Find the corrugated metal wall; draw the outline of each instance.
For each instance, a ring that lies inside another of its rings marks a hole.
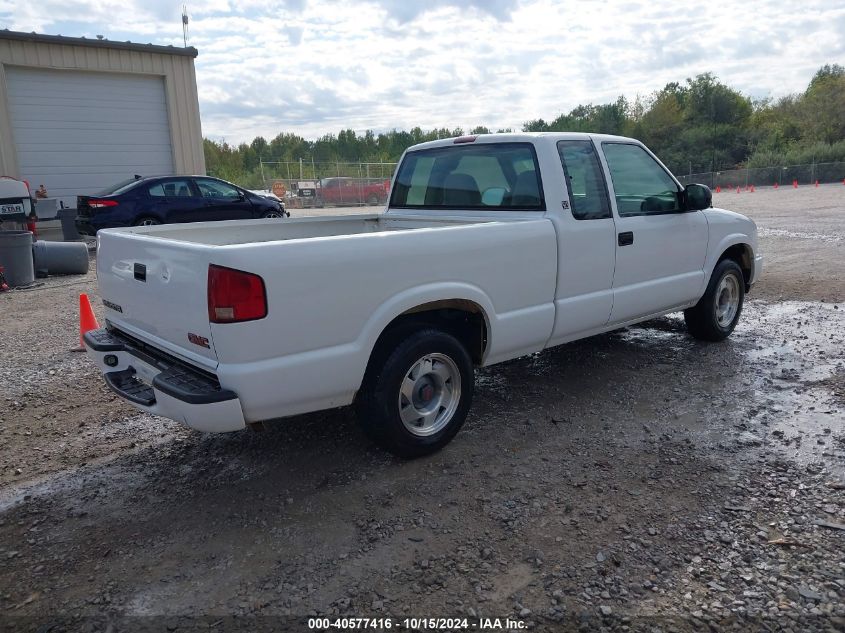
[[[102,71],[114,73],[139,73],[164,77],[171,136],[174,169],[181,174],[205,174],[205,166],[193,56],[111,48],[102,45],[96,46],[61,44],[15,39],[4,39],[0,31],[0,175],[20,177],[10,119],[6,85],[5,66],[18,66],[69,70]]]

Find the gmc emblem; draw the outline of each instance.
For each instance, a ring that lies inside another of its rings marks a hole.
[[[113,310],[119,313],[122,313],[123,311],[122,307],[119,305],[104,299],[103,298],[102,302],[104,306]]]

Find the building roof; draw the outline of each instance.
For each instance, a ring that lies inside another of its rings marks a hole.
[[[52,35],[11,31],[3,28],[0,32],[0,39],[27,41],[36,43],[53,44],[127,50],[163,54],[197,57],[198,53],[197,49],[193,47],[175,47],[171,45],[141,44],[127,41],[123,42],[104,39],[91,39],[83,37],[71,37],[59,35]]]

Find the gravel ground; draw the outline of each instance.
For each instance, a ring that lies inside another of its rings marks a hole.
[[[347,408],[302,416],[257,433],[203,435],[137,412],[111,395],[84,356],[76,352],[76,295],[85,290],[99,304],[94,276],[48,279],[37,289],[0,294],[0,385],[0,630],[159,630],[308,629],[304,616],[461,617],[477,630],[482,618],[510,618],[513,630],[729,630],[840,631],[845,629],[845,241],[845,186],[717,194],[715,204],[751,214],[760,227],[767,270],[748,301],[736,334],[722,344],[704,345],[688,337],[676,315],[478,371],[476,401],[465,428],[451,445],[435,456],[405,463],[373,448],[360,434]]]

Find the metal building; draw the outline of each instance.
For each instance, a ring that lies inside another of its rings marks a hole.
[[[0,29],[0,174],[28,180],[33,189],[44,183],[50,195],[75,206],[76,194],[93,193],[136,174],[205,174],[205,169],[194,63],[197,49],[17,32]]]

